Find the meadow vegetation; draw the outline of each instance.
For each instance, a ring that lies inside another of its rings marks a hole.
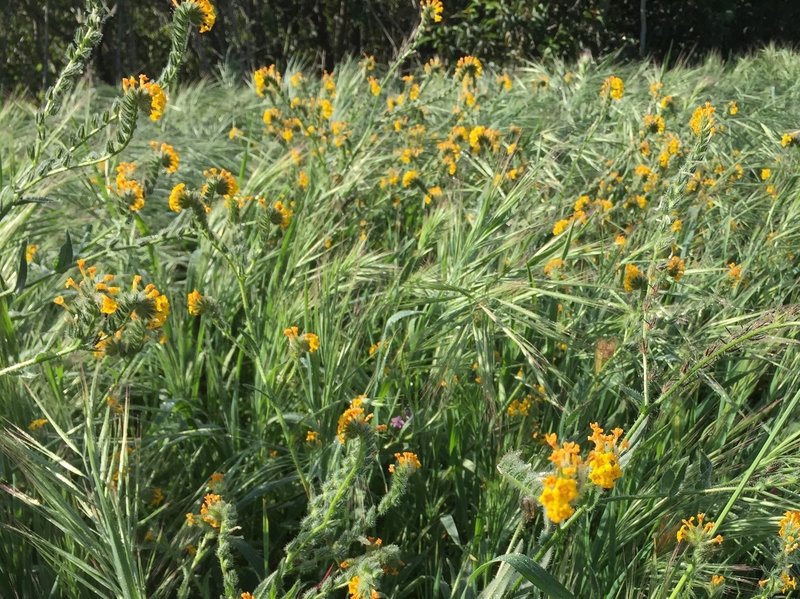
[[[39,106],[8,97],[0,110],[0,582],[7,597],[258,597],[785,597],[795,591],[800,530],[800,368],[797,246],[800,241],[800,55],[772,47],[729,64],[717,60],[665,70],[649,63],[619,65],[610,60],[537,63],[507,71],[468,55],[451,66],[435,59],[414,67],[414,48],[440,15],[438,1],[424,2],[420,22],[390,65],[365,58],[341,62],[331,74],[264,65],[245,82],[226,70],[198,83],[175,86],[188,36],[213,28],[214,7],[206,0],[188,0],[175,9],[171,57],[160,76],[134,74],[115,88],[81,86],[77,79],[106,17],[99,11],[81,27],[66,73]]]

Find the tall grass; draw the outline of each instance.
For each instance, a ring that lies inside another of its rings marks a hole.
[[[339,563],[347,560],[386,597],[539,596],[547,577],[522,565],[478,568],[501,554],[525,554],[576,597],[678,597],[716,593],[710,576],[722,575],[727,596],[755,596],[781,559],[777,522],[786,510],[799,510],[797,401],[800,397],[796,249],[800,237],[799,148],[779,143],[800,122],[800,61],[795,53],[770,48],[731,64],[711,58],[704,65],[663,71],[651,64],[620,66],[609,61],[536,64],[509,74],[510,90],[488,69],[472,87],[474,107],[451,71],[411,70],[420,98],[410,99],[411,83],[351,61],[336,68],[334,93],[310,72],[293,86],[291,67],[273,93],[262,98],[229,74],[171,92],[164,120],[145,124],[118,159],[138,162],[138,175],[153,158],[148,141],[169,142],[181,156],[178,173],[158,176],[135,214],[114,194],[115,161],[62,175],[35,192],[47,202],[17,207],[3,219],[0,313],[0,412],[3,416],[0,575],[10,596],[214,597],[259,589],[256,596],[344,596],[355,572]],[[128,357],[92,357],[92,339],[76,339],[69,315],[52,301],[78,269],[55,271],[68,232],[72,255],[126,280],[139,273],[170,298],[163,339]],[[585,491],[573,517],[555,526],[536,501],[549,465],[545,433],[586,445],[590,422],[624,429],[631,446],[621,456],[623,475],[610,491]],[[211,166],[233,173],[243,201],[215,199],[207,216],[169,211],[168,196],[179,181],[196,190]],[[37,130],[30,105],[10,99],[0,112],[0,156],[5,182],[14,177]],[[220,571],[214,530],[187,526],[185,514],[198,512],[214,472],[225,474],[221,492],[229,528]],[[462,139],[456,173],[451,175],[436,146],[461,125],[471,131],[479,124],[498,131],[498,147],[475,150]],[[66,114],[53,127],[73,128],[111,102],[111,90],[81,88],[65,100]],[[683,518],[705,512],[725,541],[713,550],[695,551],[675,539]],[[372,419],[357,441],[338,441],[340,414],[361,394]],[[395,491],[387,467],[403,451],[415,452],[422,466]],[[22,245],[37,244],[24,291],[13,292]],[[713,124],[695,135],[688,126],[694,110],[708,101],[716,108]],[[291,326],[319,336],[320,348],[313,353],[283,333]],[[613,73],[626,83],[621,100],[600,97],[602,83]],[[670,133],[682,144],[665,169],[657,158]],[[200,317],[187,312],[187,295],[195,289],[206,298]],[[278,200],[294,211],[285,229],[271,219]],[[666,133],[646,132],[645,114],[664,115]],[[296,116],[304,126],[286,143],[281,120]],[[672,255],[684,260],[685,272],[677,282],[666,268]],[[642,271],[633,291],[623,288],[626,264]],[[318,97],[333,102],[329,120],[307,101]],[[347,138],[337,148],[331,122],[346,122]],[[650,189],[635,167],[645,164],[658,174]],[[265,108],[282,110],[271,130],[261,120]],[[405,103],[387,111],[386,97],[401,93]],[[385,557],[370,536],[397,547]],[[379,560],[403,560],[384,576]],[[371,76],[384,85],[378,97],[369,92]],[[590,201],[577,216],[574,204],[584,194]],[[401,151],[422,148],[406,165]],[[418,178],[403,186],[403,175],[413,169]],[[569,221],[562,233],[552,234],[560,219]]]

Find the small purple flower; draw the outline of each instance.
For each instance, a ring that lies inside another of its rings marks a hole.
[[[407,408],[402,416],[399,415],[394,417],[390,421],[390,425],[394,428],[398,429],[402,429],[405,425],[411,418],[413,413]]]

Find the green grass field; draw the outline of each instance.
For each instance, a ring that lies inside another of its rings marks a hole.
[[[224,72],[208,81],[169,89],[162,119],[151,122],[146,94],[133,141],[107,161],[90,152],[116,136],[134,102],[113,105],[110,126],[91,134],[94,115],[112,106],[122,89],[77,87],[44,124],[45,141],[37,142],[36,108],[8,98],[0,111],[0,275],[0,490],[0,595],[4,597],[459,597],[762,597],[792,594],[800,532],[800,383],[798,257],[800,223],[800,55],[768,48],[732,64],[713,59],[691,69],[593,62],[537,64],[511,71],[472,64],[397,71],[353,60],[325,78],[293,68],[246,85]],[[40,163],[66,149],[72,157],[29,171],[31,151]],[[592,422],[621,436],[589,442]]]

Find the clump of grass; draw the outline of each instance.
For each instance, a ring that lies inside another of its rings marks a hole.
[[[165,107],[152,81],[135,78],[117,101],[108,90],[57,91],[59,111],[39,118],[21,101],[0,110],[1,131],[21,131],[15,140],[1,136],[0,399],[6,436],[0,439],[4,524],[0,531],[0,571],[22,597],[57,590],[65,596],[327,596],[521,596],[541,591],[554,596],[774,595],[790,591],[795,577],[798,427],[797,278],[797,123],[800,71],[795,53],[770,48],[731,64],[711,58],[704,65],[663,70],[649,64],[619,66],[610,61],[549,62],[508,73],[467,56],[455,65],[410,66],[413,49],[438,12],[428,3],[426,20],[390,66],[352,60],[319,77],[295,66],[259,68],[250,88],[231,76],[170,90],[178,53],[156,84],[170,92]],[[82,121],[67,156],[56,151],[50,135],[70,133]],[[205,2],[183,3],[186,20],[202,27]],[[174,46],[180,51],[189,32],[176,26]],[[136,275],[153,287],[130,289]],[[26,163],[24,147],[39,148]]]

